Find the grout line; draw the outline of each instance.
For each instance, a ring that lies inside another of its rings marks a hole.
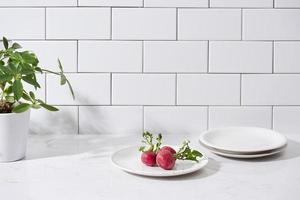
[[[76,40],[84,41],[109,41],[112,39],[93,39],[75,38],[71,39],[65,38],[54,38],[56,39],[48,38],[50,39],[46,39],[48,41],[78,41]],[[226,41],[228,42],[233,41],[240,41],[240,39],[218,39],[220,40],[212,39],[180,39],[180,41],[187,41],[191,42],[196,41],[221,41],[219,42]],[[112,40],[117,41],[164,41],[166,42],[171,41],[176,41],[176,39],[147,39],[143,40],[139,39],[119,39],[117,38]],[[19,38],[10,38],[10,40],[19,41],[45,41],[46,40],[45,39],[37,39]],[[273,39],[267,40],[266,39],[262,40],[257,40],[259,39],[253,40],[249,40],[245,39],[242,41],[247,42],[270,42],[274,41]],[[299,42],[300,40],[294,40],[289,39],[285,40],[275,40],[278,42]]]
[[[110,11],[110,40],[112,40],[112,36],[113,26],[112,28],[113,24],[112,25],[113,22],[113,14],[112,13],[113,11],[111,6]]]
[[[112,92],[113,88],[112,90],[113,86],[112,75],[112,73],[110,73],[110,105],[112,105]]]
[[[135,75],[148,74],[158,75],[162,74],[173,75],[179,74],[177,75],[208,75],[212,74],[219,75],[239,75],[242,73],[240,72],[228,72],[230,73],[224,72],[208,72],[210,73],[204,72],[99,72],[95,71],[87,72],[82,71],[78,72],[65,72],[65,74],[89,74],[94,75],[107,74],[107,75],[111,73],[114,74],[137,74]],[[267,73],[243,73],[242,75],[283,75],[292,75],[299,76],[300,74],[300,72],[296,72],[292,73],[293,72],[285,73],[281,72],[279,73],[275,73],[269,72]]]
[[[241,40],[243,40],[243,9],[241,9]]]
[[[211,8],[211,0],[208,0],[208,8]]]
[[[272,46],[272,74],[274,74],[274,67],[275,57],[274,53],[275,51],[275,47],[274,49],[275,43],[273,39]]]
[[[175,106],[179,105],[178,104],[178,99],[177,101],[178,97],[178,74],[176,74],[175,77]]]
[[[272,104],[271,109],[271,129],[274,129],[274,107]]]
[[[208,39],[207,44],[207,71],[205,72],[210,73],[210,42]]]
[[[273,8],[275,8],[275,0],[273,0]]]
[[[173,107],[176,105],[161,105],[163,104],[157,105],[139,104],[112,104],[114,105],[106,104],[87,104],[89,105],[84,104],[80,105],[76,104],[73,105],[69,104],[51,104],[54,106],[77,107],[75,106],[84,107],[112,107],[116,106],[125,107],[139,107],[143,106],[150,107]],[[184,107],[207,107],[205,106],[214,107],[268,107],[272,106],[281,107],[299,107],[300,105],[300,104],[294,105],[248,105],[230,104],[217,105],[209,104],[194,104],[186,105],[180,104],[177,106]]]
[[[142,41],[142,73],[144,73],[144,57],[145,59],[144,51],[145,53],[144,47],[145,49],[144,45],[144,41]]]
[[[242,74],[240,74],[240,106],[242,106]]]
[[[76,64],[76,69],[78,74],[79,70],[79,42],[77,39],[76,44],[77,45],[76,48],[77,53]]]
[[[176,8],[176,42],[178,39],[178,8]]]
[[[80,109],[79,108],[81,107],[77,106],[77,127],[78,131],[77,129],[78,133],[77,132],[78,136],[80,133],[80,122],[79,124],[80,120],[79,122],[80,116],[79,114],[80,110],[79,112]]]
[[[47,16],[46,12],[47,14],[47,10],[45,7],[45,20],[44,18],[45,27],[44,32],[45,30],[44,36],[45,41],[47,38]]]

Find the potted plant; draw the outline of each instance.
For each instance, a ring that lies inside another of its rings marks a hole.
[[[27,51],[19,51],[22,47],[17,43],[13,43],[10,45],[7,39],[3,36],[3,43],[4,49],[0,50],[0,162],[4,162],[13,161],[21,159],[25,156],[27,140],[27,136],[29,128],[30,112],[31,108],[35,109],[44,108],[50,111],[58,111],[57,108],[47,104],[42,100],[35,97],[34,90],[35,91],[41,87],[37,80],[36,75],[39,73],[43,74],[45,72],[54,74],[60,76],[60,84],[63,85],[67,84],[74,99],[74,94],[70,83],[64,74],[60,60],[58,59],[59,72],[54,72],[43,68],[39,66],[39,61],[37,57],[33,52]],[[25,83],[33,86],[34,91],[27,91],[24,87]]]

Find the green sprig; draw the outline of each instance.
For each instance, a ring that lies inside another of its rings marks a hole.
[[[181,160],[190,160],[192,161],[199,162],[198,158],[202,157],[203,156],[199,151],[191,149],[189,146],[190,141],[186,140],[185,142],[184,140],[182,147],[178,150],[176,154],[174,155],[176,159]]]
[[[153,143],[153,134],[149,133],[151,132],[146,131],[144,132],[143,133],[143,138],[142,143],[146,144],[144,145],[146,146],[141,146],[139,149],[139,151],[144,152],[151,151],[155,153],[159,153],[158,152],[160,149],[160,147],[162,143],[162,135],[160,134],[155,138],[156,142],[157,143]]]

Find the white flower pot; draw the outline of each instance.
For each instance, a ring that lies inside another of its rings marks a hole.
[[[23,113],[0,113],[0,162],[7,162],[19,160],[25,157],[28,133],[29,129],[30,113],[30,109]]]

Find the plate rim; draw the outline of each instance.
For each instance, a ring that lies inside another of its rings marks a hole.
[[[263,154],[271,153],[271,151],[284,150],[287,146],[288,145],[286,136],[278,132],[271,129],[269,129],[258,127],[237,126],[229,126],[231,127],[216,128],[210,129],[203,132],[201,134],[198,140],[199,143],[210,150],[224,151],[224,153],[229,154],[233,154],[238,155],[236,154],[244,155]],[[208,134],[213,131],[221,131],[225,129],[234,129],[232,128],[247,129],[254,129],[271,131],[278,135],[282,137],[283,141],[284,140],[282,145],[275,148],[266,148],[264,149],[251,151],[239,150],[228,149],[220,148],[206,141],[204,138],[205,135]]]
[[[207,165],[209,161],[208,157],[203,153],[201,151],[202,156],[200,162],[195,164],[199,165],[198,167],[181,170],[175,171],[177,170],[165,170],[161,172],[165,172],[166,173],[147,172],[140,173],[134,170],[118,165],[113,159],[114,156],[121,151],[126,149],[138,147],[138,145],[134,145],[132,146],[128,146],[115,151],[111,154],[110,159],[113,165],[118,168],[126,172],[142,176],[157,177],[166,177],[179,176],[192,173],[197,171],[201,169]]]

